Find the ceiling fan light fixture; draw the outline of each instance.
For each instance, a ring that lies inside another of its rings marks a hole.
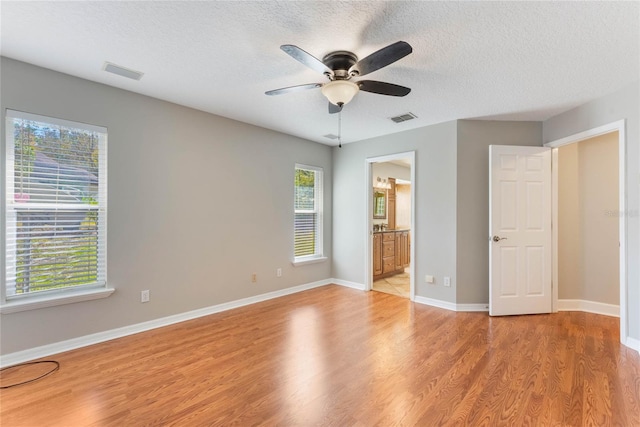
[[[334,80],[322,86],[321,91],[324,96],[333,104],[339,106],[343,106],[350,102],[355,95],[359,90],[359,86],[355,83],[345,80]]]

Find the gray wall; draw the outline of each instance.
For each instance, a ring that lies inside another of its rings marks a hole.
[[[365,210],[366,196],[371,184],[365,181],[366,158],[411,151],[416,151],[415,174],[416,214],[413,241],[415,252],[416,289],[417,295],[455,303],[456,262],[456,121],[435,125],[359,142],[346,144],[342,148],[334,147],[333,152],[334,181],[333,220],[333,277],[361,284],[365,283],[364,257],[367,219]],[[428,274],[436,276],[436,285],[427,285],[421,278]],[[443,276],[451,276],[452,286],[448,288],[442,286]]]
[[[293,183],[295,162],[324,167],[325,199],[324,247],[326,256],[332,257],[332,155],[330,147],[62,74],[9,59],[1,58],[2,121],[6,108],[108,127],[108,284],[117,290],[110,298],[11,314],[1,315],[1,353],[5,354],[294,286],[331,277],[331,261],[299,267],[291,266],[293,247]],[[151,289],[151,302],[144,304],[139,302],[142,289]],[[1,163],[4,171],[4,135],[2,131]],[[249,282],[253,271],[258,275],[258,283]],[[276,278],[277,267],[283,268],[283,277]]]
[[[628,314],[628,336],[636,340],[640,340],[640,193],[638,182],[640,170],[640,82],[636,82],[628,87],[551,118],[543,122],[543,138],[545,143],[620,120],[626,119],[626,168],[627,212],[623,213],[627,223],[627,292]]]
[[[510,122],[467,120],[458,120],[457,182],[457,304],[489,303],[489,145],[515,145],[542,146],[542,126],[540,122]]]
[[[334,248],[333,277],[364,284],[365,189],[364,184],[365,158],[416,150],[416,214],[414,235],[416,272],[416,295],[459,304],[479,304],[488,302],[489,287],[488,256],[488,178],[489,144],[542,146],[542,125],[538,122],[511,122],[459,120],[345,145],[340,149],[334,147]],[[434,275],[437,281],[433,285],[424,283],[424,275]],[[443,286],[443,276],[451,276],[451,288]]]

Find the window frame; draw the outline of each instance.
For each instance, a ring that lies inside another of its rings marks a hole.
[[[107,162],[108,132],[106,127],[88,124],[41,115],[6,109],[4,118],[5,122],[4,148],[1,160],[6,169],[3,174],[1,211],[2,217],[2,236],[4,241],[0,263],[0,314],[9,313],[108,297],[115,291],[107,287]],[[97,241],[96,282],[39,291],[31,293],[8,295],[9,275],[11,268],[15,268],[15,254],[8,246],[10,241],[14,241],[17,229],[10,230],[12,218],[22,212],[29,212],[29,208],[55,211],[67,208],[79,211],[95,211],[98,216]],[[59,126],[98,133],[98,191],[100,195],[97,208],[90,208],[82,204],[66,204],[52,202],[36,203],[22,203],[15,200],[14,180],[15,168],[13,163],[15,146],[14,131],[14,123],[15,119],[40,122],[52,126]]]
[[[294,220],[292,238],[293,236],[293,259],[292,264],[296,266],[326,261],[324,260],[328,259],[324,256],[323,234],[324,224],[324,172],[322,167],[314,166],[298,163],[296,163],[294,170],[294,189],[293,193],[294,199]],[[315,247],[314,254],[299,256],[295,256],[295,216],[299,213],[312,213],[316,215],[315,238]],[[295,177],[295,172],[300,169],[314,172],[314,206],[313,210],[300,210],[295,208],[295,194],[296,190]]]

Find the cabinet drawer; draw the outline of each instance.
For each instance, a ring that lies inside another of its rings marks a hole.
[[[383,258],[383,273],[386,273],[395,271],[395,257],[391,256],[393,257],[389,257]]]
[[[393,241],[389,241],[387,242],[383,242],[383,257],[393,257],[395,253],[395,242]]]
[[[392,241],[396,240],[395,239],[395,233],[393,232],[386,232],[381,234],[383,234],[383,242]]]

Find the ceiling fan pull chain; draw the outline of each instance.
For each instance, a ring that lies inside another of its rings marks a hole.
[[[338,134],[339,148],[341,148],[341,111],[343,110],[340,110],[338,114],[338,119],[339,123],[338,130]]]

